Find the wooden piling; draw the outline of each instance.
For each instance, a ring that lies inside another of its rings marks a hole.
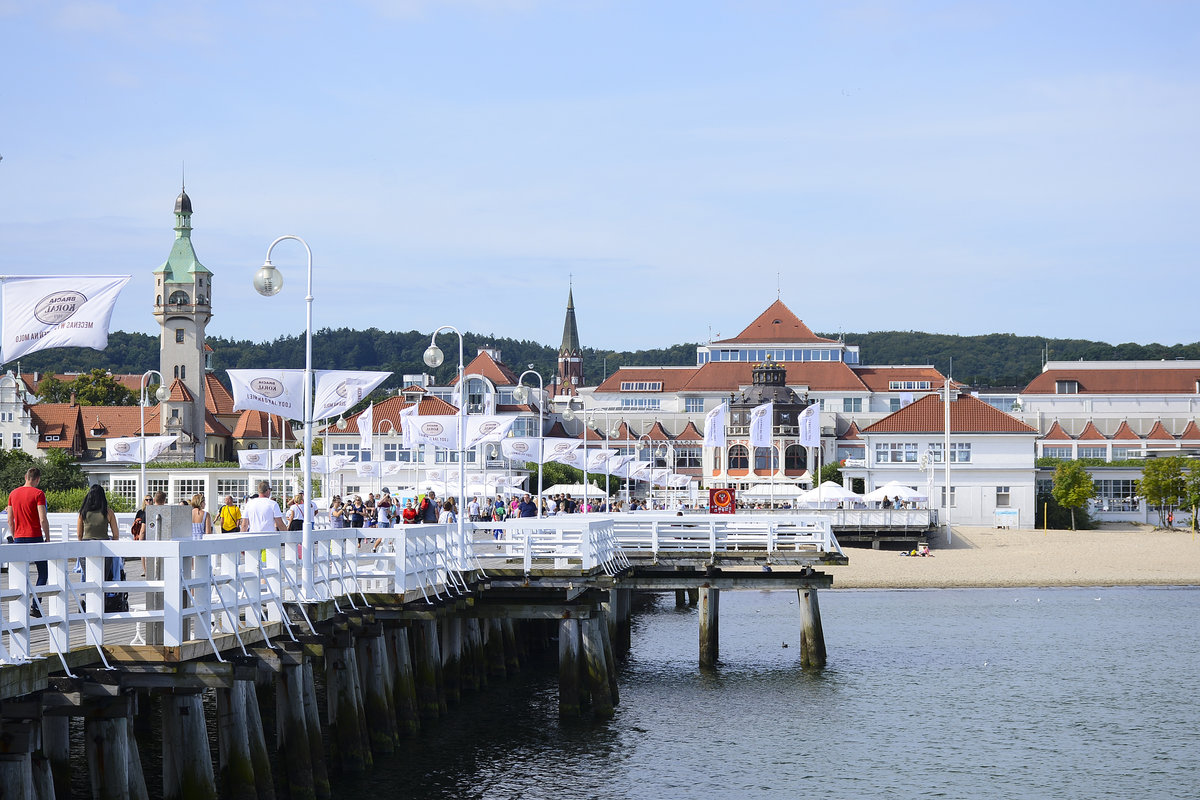
[[[436,643],[436,629],[432,622],[416,621],[411,627],[414,670],[419,713],[422,720],[437,719],[440,714],[437,687],[437,672],[438,666],[433,656],[436,645],[430,641],[431,637]]]
[[[275,792],[269,753],[266,743],[256,685],[255,681],[247,681],[243,691],[247,729],[249,740],[248,744],[253,769],[258,800],[275,800]]]
[[[162,703],[162,751],[163,795],[166,800],[216,800],[217,794],[203,708],[202,694],[198,691],[179,693],[164,697]]]
[[[315,786],[308,739],[308,732],[304,709],[303,664],[284,660],[276,677],[276,703],[277,747],[282,763],[288,765],[280,777],[291,800],[315,800]]]
[[[370,745],[370,739],[365,708],[365,695],[362,681],[360,677],[362,673],[358,665],[356,647],[352,645],[347,648],[347,658],[350,665],[348,676],[351,681],[352,697],[355,704],[359,741],[365,767],[370,768],[374,765],[373,752]]]
[[[384,668],[379,658],[380,654],[376,646],[379,636],[373,631],[368,635],[360,635],[356,643],[355,651],[363,695],[363,705],[366,719],[368,738],[372,752],[379,755],[390,755],[394,750],[394,740],[388,716],[389,711],[384,682]]]
[[[415,736],[420,730],[420,717],[407,628],[393,628],[388,630],[388,636],[393,664],[394,686],[393,692],[395,700],[398,729],[403,736]]]
[[[592,710],[595,717],[601,719],[610,719],[613,715],[613,705],[604,651],[603,639],[606,635],[602,618],[597,612],[588,618],[580,621],[583,650],[583,673],[585,677],[585,684],[591,696]]]
[[[695,606],[699,603],[700,588],[690,588],[686,590],[688,598],[688,602],[690,606]]]
[[[0,787],[3,791],[5,800],[10,796],[23,800],[41,800],[35,796],[32,766],[32,752],[35,746],[38,731],[36,722],[5,719],[0,726]]]
[[[486,627],[485,647],[487,656],[487,667],[489,679],[504,679],[507,675],[507,663],[504,651],[504,644],[503,627],[500,618],[487,618]]]
[[[128,697],[119,700],[91,702],[85,712],[84,725],[85,748],[92,795],[97,800],[129,800],[129,761],[128,750],[127,709]]]
[[[234,681],[231,687],[216,689],[218,738],[218,780],[223,797],[233,800],[258,800],[253,761],[251,756],[249,726],[247,721],[246,686],[247,681]]]
[[[675,599],[675,606],[677,609],[687,607],[687,589],[674,589]]]
[[[351,649],[342,642],[337,646],[325,647],[327,712],[331,746],[335,761],[341,771],[349,773],[364,772],[366,764],[363,753],[363,744],[359,735],[358,707],[355,696],[355,667],[350,657]]]
[[[42,752],[49,761],[55,800],[70,800],[71,794],[70,745],[70,716],[43,716],[41,723]]]
[[[314,668],[312,659],[306,658],[303,665],[303,687],[304,715],[309,747],[309,759],[313,774],[314,793],[318,800],[328,800],[332,795],[323,739],[315,686]]]
[[[801,667],[823,668],[826,663],[826,653],[816,588],[797,589],[802,620],[801,627]]]
[[[501,629],[503,636],[503,647],[506,671],[508,676],[519,674],[521,667],[521,660],[515,625],[512,619],[506,618],[501,621]]]
[[[711,587],[703,587],[698,590],[699,594],[699,662],[701,667],[711,667],[715,665],[719,657],[719,590]]]
[[[604,652],[606,674],[608,678],[611,701],[614,706],[619,705],[620,699],[617,678],[617,667],[612,636],[608,634],[612,627],[607,618],[607,613],[602,612],[603,621],[601,625],[601,631],[604,635],[602,641]]]
[[[581,664],[580,620],[565,617],[559,621],[559,715],[563,718],[579,717],[581,711],[580,688]]]
[[[49,761],[45,754],[38,749],[30,754],[32,797],[36,800],[56,800],[52,773]]]
[[[470,661],[469,684],[474,691],[488,686],[487,662],[484,641],[483,629],[479,619],[474,617],[466,619],[467,657]]]
[[[448,704],[455,705],[459,702],[461,694],[461,680],[462,620],[456,616],[446,618],[442,622],[440,644],[445,692]]]

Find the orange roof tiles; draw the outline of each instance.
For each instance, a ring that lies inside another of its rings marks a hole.
[[[82,409],[84,426],[90,438],[104,438],[138,436],[141,432],[141,409],[137,406],[93,406]],[[158,407],[149,407],[144,410],[148,431],[153,431],[152,435],[158,435]],[[92,432],[98,425],[102,432],[98,434]]]
[[[205,378],[205,405],[207,410],[215,414],[230,414],[237,413],[234,409],[234,400],[231,394],[219,380],[211,373],[206,373]]]
[[[596,389],[597,392],[619,392],[623,382],[662,382],[661,392],[673,392],[681,390],[693,377],[700,368],[694,367],[659,367],[621,367],[604,380]]]
[[[570,436],[566,431],[561,421],[556,420],[548,431],[545,432],[545,438],[576,438]]]
[[[866,388],[873,392],[884,392],[899,391],[888,388],[891,381],[930,381],[931,389],[915,391],[936,391],[942,389],[946,378],[938,370],[931,366],[893,367],[865,367],[855,366],[850,368],[857,377],[862,381]]]
[[[205,430],[207,435],[214,436],[227,437],[232,435],[228,428],[224,424],[219,421],[211,411],[206,409],[205,414]]]
[[[1099,431],[1091,420],[1089,420],[1077,438],[1082,441],[1107,441],[1107,438]]]
[[[951,431],[958,433],[1002,433],[1037,434],[1036,430],[1013,417],[970,395],[961,395],[950,404]],[[865,434],[888,433],[935,433],[944,431],[944,404],[940,395],[927,395],[863,430]]]
[[[83,426],[80,406],[67,403],[58,403],[52,404],[45,403],[28,406],[32,425],[40,432],[39,440],[37,445],[38,449],[58,448],[81,452],[86,446],[86,434]],[[58,441],[46,441],[46,436],[59,436]]]
[[[854,440],[860,440],[860,430],[855,421],[852,421],[849,427],[838,439],[843,441]]]
[[[1179,438],[1180,440],[1195,441],[1200,440],[1200,426],[1197,426],[1196,420],[1189,420]]]
[[[266,439],[269,431],[272,438],[282,442],[297,441],[290,424],[279,415],[269,414],[260,410],[255,409],[242,411],[234,430],[232,436],[239,439],[256,438]]]
[[[1151,429],[1145,437],[1148,440],[1154,440],[1159,441],[1163,440],[1174,441],[1175,437],[1166,430],[1160,420],[1155,422]]]
[[[647,434],[650,439],[656,441],[671,441],[673,440],[669,433],[668,434],[660,422],[656,420]]]
[[[495,360],[488,351],[481,352],[464,367],[464,374],[469,375],[474,374],[481,375],[497,386],[512,386],[518,383],[517,375],[505,365]],[[458,379],[457,374],[449,385],[455,385]]]
[[[180,379],[176,378],[171,384],[169,389],[170,393],[169,402],[194,402],[194,396],[186,386]]]
[[[1051,369],[1035,377],[1021,394],[1056,394],[1056,380],[1077,380],[1079,394],[1196,394],[1200,373],[1194,368],[1176,369],[1166,368],[1090,369],[1083,366],[1078,369],[1071,368]]]
[[[717,341],[712,344],[757,343],[836,343],[836,340],[817,336],[780,300],[776,300],[738,335],[732,338]]]
[[[1047,432],[1042,438],[1045,440],[1064,441],[1072,441],[1073,437],[1066,433],[1058,421],[1056,420]]]
[[[1124,419],[1118,427],[1111,438],[1114,440],[1129,441],[1141,441],[1141,437],[1134,432]]]
[[[703,441],[703,435],[690,419],[685,427],[675,438],[676,441],[687,442],[697,441],[698,442]]]
[[[867,391],[867,387],[844,362],[785,362],[786,382],[789,386],[807,385],[812,391]],[[733,392],[741,387],[752,385],[753,364],[746,362],[709,362],[696,370],[694,375],[683,388],[687,391],[718,391]]]

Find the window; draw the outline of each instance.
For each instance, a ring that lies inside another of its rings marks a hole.
[[[684,400],[685,406],[685,413],[703,413],[704,409],[704,402],[703,398],[695,397],[689,397]]]
[[[931,390],[931,382],[927,380],[923,381],[913,381],[889,381],[889,391],[910,391]]]
[[[1079,446],[1079,458],[1085,458],[1105,460],[1107,457],[1107,448],[1102,446],[1100,447],[1091,446],[1089,447]]]
[[[136,478],[112,478],[109,487],[109,491],[126,499],[132,507],[140,507],[137,495],[137,488],[138,484]]]
[[[1072,458],[1072,448],[1069,446],[1043,446],[1043,457],[1068,460]]]
[[[1056,390],[1056,394],[1077,394],[1079,390],[1079,385],[1077,380],[1058,380],[1055,382]]]
[[[348,498],[352,498],[356,495],[363,494],[361,487],[358,485],[346,485],[344,490],[345,494],[343,499]]]
[[[748,470],[749,466],[749,454],[747,448],[742,445],[736,445],[729,448],[728,465],[728,470]]]
[[[44,437],[44,441],[51,442],[56,442],[61,440],[61,435],[55,434],[51,434],[53,435],[48,435]]]
[[[807,456],[806,449],[798,445],[791,445],[786,448],[784,459],[784,469],[789,472],[796,471],[796,472],[803,471],[807,466]]]
[[[176,328],[175,331],[175,339],[176,343],[183,343],[185,340],[185,330],[182,328]]]
[[[848,397],[843,398],[842,411],[847,413],[854,412],[862,412],[862,398],[858,397]]]
[[[876,443],[875,449],[876,453],[876,463],[918,463],[917,443],[894,443]]]
[[[439,448],[435,448],[435,463],[458,463],[459,459],[459,452],[456,450],[447,450]],[[468,450],[466,453],[466,463],[475,463],[477,454],[475,450]]]
[[[952,442],[951,449],[951,463],[969,463],[971,460],[971,443]]]
[[[950,507],[956,507],[956,487],[952,485],[950,488]],[[940,499],[942,507],[946,506],[945,499],[946,497],[945,486],[940,486]]]
[[[702,447],[695,447],[685,446],[676,448],[676,458],[675,465],[677,469],[692,468],[700,468],[702,465]]]
[[[778,470],[778,451],[773,447],[757,447],[754,454],[755,470]]]
[[[217,502],[223,503],[225,496],[232,496],[237,504],[249,494],[249,483],[248,479],[242,478],[216,478],[216,489],[218,497]]]
[[[996,500],[995,504],[997,508],[1006,508],[1010,506],[1011,491],[1009,486],[996,486]]]
[[[204,479],[189,478],[175,480],[175,497],[179,499],[190,501],[193,495],[198,494],[204,496],[206,493],[206,483]]]
[[[169,488],[169,480],[164,478],[147,478],[147,494],[153,495],[160,491],[168,494]],[[168,501],[170,500],[168,495]]]
[[[388,462],[402,462],[406,463],[412,461],[412,450],[404,448],[402,444],[398,442],[384,442],[383,447],[383,461]]]
[[[901,400],[898,398],[889,398],[889,411],[894,413],[901,409]]]
[[[538,422],[536,417],[518,417],[514,422],[511,435],[514,437],[522,438],[537,437],[537,424]]]
[[[1095,494],[1096,501],[1107,501],[1108,510],[1114,510],[1114,504],[1131,504],[1137,493],[1136,481],[1131,479],[1094,479]]]
[[[370,462],[370,450],[360,450],[358,441],[346,443],[331,443],[331,455],[338,455],[347,456],[351,459],[350,463],[357,463],[361,460],[365,462]]]
[[[181,290],[177,290],[170,295],[169,304],[174,305],[188,305],[188,297],[187,293]]]
[[[662,391],[662,381],[622,381],[620,387],[620,391],[638,391],[655,392]]]
[[[0,421],[9,422],[14,421],[14,412],[4,412],[0,414]]]
[[[1141,457],[1142,452],[1140,447],[1114,447],[1112,457],[1114,461]]]
[[[623,397],[621,400],[621,409],[648,410],[660,410],[660,398],[629,398]]]
[[[14,432],[12,435],[12,448],[17,449],[21,448],[22,434],[18,432]]]

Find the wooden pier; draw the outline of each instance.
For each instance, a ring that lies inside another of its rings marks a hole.
[[[719,601],[721,591],[772,588],[798,591],[802,640],[800,667],[820,668],[826,659],[816,594],[833,583],[821,566],[847,562],[826,522],[793,516],[730,520],[631,513],[616,518],[582,515],[456,526],[418,525],[367,531],[379,548],[361,548],[354,529],[312,531],[312,596],[302,596],[301,533],[215,535],[198,542],[164,533],[159,541],[67,542],[0,546],[7,579],[0,591],[0,786],[6,799],[59,800],[70,796],[70,748],[71,724],[83,725],[90,791],[93,798],[325,798],[338,774],[363,772],[455,708],[464,697],[500,683],[525,668],[532,653],[558,651],[560,716],[605,719],[620,702],[617,665],[628,644],[634,592],[671,592],[700,606],[698,661],[702,669],[719,666]],[[162,716],[162,786],[147,787],[137,735],[154,705]],[[103,581],[104,559],[117,557],[127,564],[124,581]],[[211,756],[204,697],[216,704],[216,760]],[[273,691],[275,735],[268,738],[259,704]],[[105,612],[104,595],[128,592],[129,611]],[[31,586],[31,565],[46,559],[50,577],[45,587]],[[287,769],[272,775],[269,740]]]

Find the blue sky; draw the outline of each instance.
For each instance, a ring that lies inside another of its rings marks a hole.
[[[249,283],[274,237],[290,232],[306,239],[314,251],[315,326],[431,330],[440,325],[557,345],[571,274],[582,342],[601,349],[634,349],[734,335],[780,295],[816,331],[922,330],[963,335],[995,332],[1170,344],[1200,340],[1189,298],[1196,294],[1200,198],[1200,5],[1189,2],[872,2],[516,0],[374,0],[180,3],[0,1],[0,274],[130,273],[113,327],[154,333],[151,274],[171,249],[173,205],[185,161],[198,257],[214,272],[214,335],[261,340],[303,331],[304,259],[299,244],[282,243],[272,257],[285,274],[285,291],[270,300],[254,294]]]

